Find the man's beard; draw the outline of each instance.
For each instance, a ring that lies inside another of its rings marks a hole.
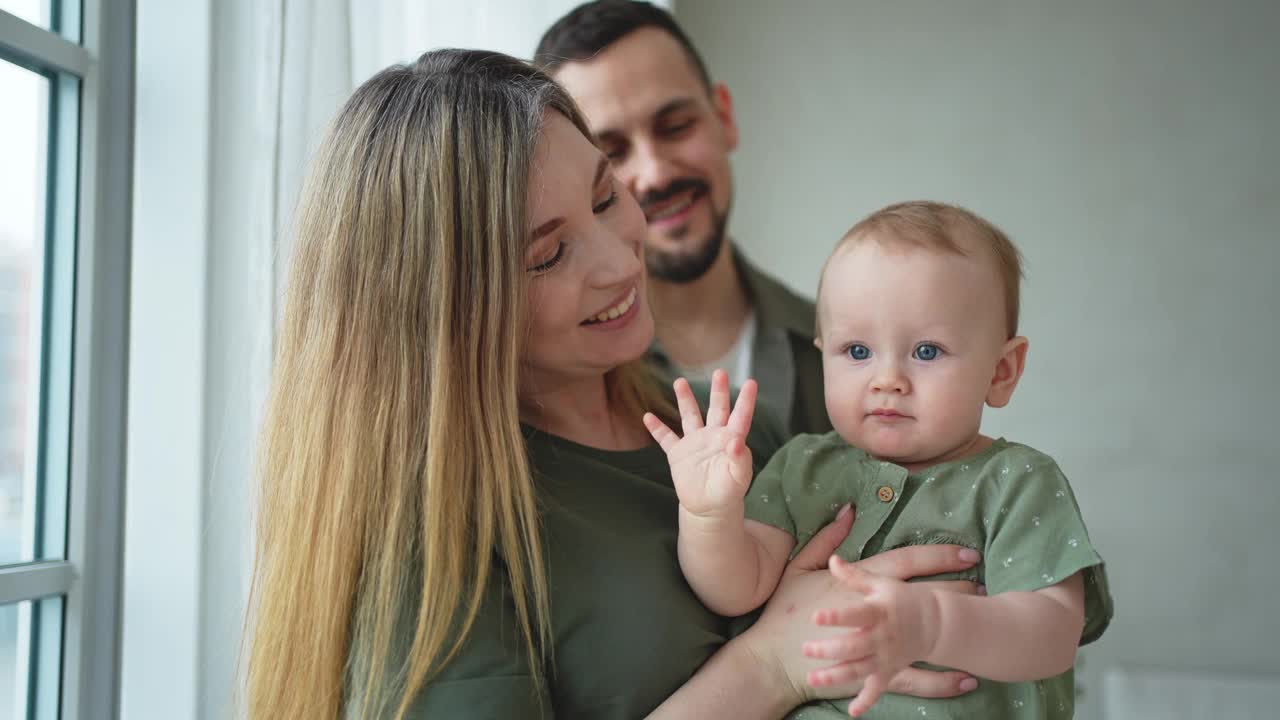
[[[647,245],[645,254],[647,269],[652,278],[675,284],[685,284],[695,281],[707,273],[714,264],[720,253],[725,239],[728,212],[717,214],[712,204],[709,186],[701,180],[683,179],[675,181],[664,190],[646,195],[640,204],[645,207],[687,190],[692,190],[706,200],[711,208],[713,225],[711,233],[690,250],[662,251],[657,250]]]

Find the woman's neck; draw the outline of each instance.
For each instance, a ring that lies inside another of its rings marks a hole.
[[[546,383],[538,383],[542,388],[538,392],[522,393],[520,400],[521,421],[540,430],[589,447],[606,450],[636,450],[653,442],[638,419],[630,420],[618,416],[608,396],[608,390],[603,376],[598,377],[559,383],[549,387]]]

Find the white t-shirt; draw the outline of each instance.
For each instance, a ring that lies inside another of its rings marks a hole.
[[[691,380],[709,381],[715,369],[722,368],[727,372],[730,386],[739,387],[752,376],[752,352],[757,331],[757,322],[754,310],[750,310],[736,340],[723,357],[702,366],[690,368],[679,368],[680,374]]]

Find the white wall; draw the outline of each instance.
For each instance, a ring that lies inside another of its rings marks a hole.
[[[677,16],[735,98],[743,141],[734,159],[737,184],[731,227],[735,240],[798,289],[812,295],[820,263],[839,235],[861,216],[891,201],[926,197],[967,205],[1009,231],[1028,257],[1023,330],[1031,339],[1028,372],[1011,407],[988,415],[987,430],[1043,448],[1058,457],[1078,493],[1093,538],[1107,561],[1118,613],[1107,636],[1084,652],[1085,718],[1099,717],[1100,671],[1119,664],[1280,674],[1280,563],[1275,554],[1275,516],[1280,510],[1280,455],[1275,414],[1280,395],[1273,368],[1280,353],[1280,179],[1280,92],[1279,4],[1265,0],[1215,3],[1093,0],[1065,3],[1000,0],[858,2],[698,0],[676,4]]]

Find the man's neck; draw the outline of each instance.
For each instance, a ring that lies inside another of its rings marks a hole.
[[[663,350],[675,365],[683,367],[702,367],[725,356],[737,340],[751,309],[745,283],[733,261],[731,243],[726,241],[712,267],[701,277],[691,283],[675,284],[651,278],[651,299],[657,324],[656,335]]]

